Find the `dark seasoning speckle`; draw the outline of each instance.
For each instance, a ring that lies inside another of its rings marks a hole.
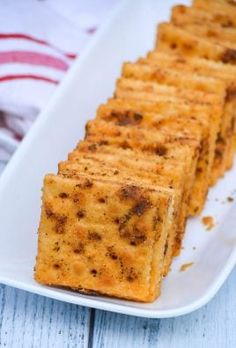
[[[152,206],[150,200],[142,194],[142,192],[139,187],[132,185],[134,186],[125,186],[119,191],[119,195],[121,200],[132,200],[135,202],[134,205],[124,216],[116,218],[114,221],[118,226],[119,233],[121,238],[126,239],[130,245],[135,246],[139,245],[143,243],[147,240],[146,234],[144,229],[139,228],[138,224],[134,223],[132,227],[128,224],[133,216],[140,217],[148,211]]]

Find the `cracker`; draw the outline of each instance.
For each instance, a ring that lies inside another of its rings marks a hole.
[[[226,97],[224,111],[216,148],[216,152],[215,161],[212,180],[212,184],[214,184],[219,176],[223,175],[226,169],[231,168],[233,162],[234,152],[234,140],[236,137],[236,130],[235,125],[236,116],[235,112],[236,104],[236,87],[235,83],[236,67],[232,65],[211,61],[204,59],[195,57],[193,58],[185,57],[177,55],[170,55],[159,51],[149,52],[148,56],[149,64],[156,66],[160,66],[171,69],[175,71],[178,71],[183,74],[195,73],[199,76],[213,77],[218,79],[226,84]],[[217,93],[221,92],[216,89]]]
[[[177,25],[194,24],[204,25],[207,24],[213,24],[218,26],[218,28],[227,29],[234,29],[236,25],[236,18],[232,14],[228,15],[224,12],[219,12],[209,11],[196,7],[189,7],[182,5],[177,5],[172,8],[172,12],[171,21]],[[226,30],[226,32],[231,32],[231,30]]]
[[[193,7],[201,9],[214,14],[220,15],[220,17],[224,17],[226,16],[230,18],[230,22],[228,23],[235,23],[236,15],[236,9],[235,2],[232,0],[227,1],[221,0],[193,0]]]
[[[120,127],[119,136],[111,135],[109,129],[103,129],[100,135],[90,135],[85,142],[81,142],[78,147],[80,157],[82,151],[91,155],[103,153],[114,155],[114,159],[109,158],[125,168],[129,168],[131,165],[131,171],[129,175],[132,175],[132,169],[137,167],[141,170],[141,174],[145,177],[154,173],[155,182],[158,186],[158,180],[162,179],[159,175],[163,176],[162,183],[164,182],[171,186],[176,173],[171,173],[174,167],[179,168],[179,167],[184,168],[183,174],[186,179],[184,186],[185,186],[185,191],[186,201],[189,201],[195,176],[197,157],[198,159],[198,148],[187,145],[183,142],[179,141],[173,141],[173,136],[171,141],[160,141],[160,139],[151,137],[147,138],[147,134],[141,133],[134,130],[130,132],[122,127]],[[132,138],[126,141],[128,135],[132,135],[134,138],[143,134],[146,137],[147,141],[143,141],[139,144]],[[69,160],[74,160],[77,156],[76,150],[69,156]],[[102,140],[106,138],[106,143]]]
[[[221,96],[215,93],[207,93],[199,90],[195,90],[190,88],[187,89],[177,85],[177,84],[172,83],[172,85],[165,84],[165,82],[156,82],[154,79],[152,80],[145,79],[147,80],[138,79],[135,75],[134,78],[130,78],[122,77],[117,81],[116,90],[115,94],[120,96],[121,93],[127,91],[128,93],[134,91],[148,93],[154,93],[159,95],[159,96],[163,95],[167,95],[174,96],[185,99],[192,102],[203,104],[223,104],[224,99],[221,98]],[[216,83],[216,89],[217,87],[217,81]],[[189,84],[191,83],[189,79]],[[138,74],[141,75],[141,73]]]
[[[196,93],[192,93],[192,101],[185,98],[176,96],[178,93],[174,87],[166,86],[169,87],[169,93],[163,96],[167,101],[169,98],[169,108],[172,101],[172,96],[176,98],[176,104],[183,102],[187,104],[192,103],[206,108],[204,112],[199,112],[196,117],[203,128],[204,138],[207,140],[204,144],[206,151],[203,148],[203,157],[199,158],[204,165],[200,165],[201,168],[196,183],[197,188],[194,195],[200,199],[201,203],[198,210],[197,208],[191,209],[194,214],[194,211],[199,212],[203,207],[206,196],[208,190],[208,186],[211,181],[210,177],[215,153],[217,135],[218,133],[222,115],[222,105],[216,103],[207,105],[199,95],[196,99],[195,97]],[[132,98],[140,100],[141,99],[156,102],[162,99],[162,95],[157,94],[155,88],[153,92],[146,91],[145,87],[139,87],[147,84],[143,81],[139,81],[132,84],[133,91],[130,83],[128,88],[122,87],[116,88],[116,96],[123,98],[132,99]],[[192,114],[191,113],[182,116],[186,118],[186,130],[188,126],[187,119],[191,118]],[[151,90],[154,83],[148,83],[148,87],[147,90]],[[219,172],[219,168],[217,168],[217,176]],[[201,191],[198,186],[200,183]],[[198,103],[193,101],[197,99]],[[198,196],[201,195],[202,199]],[[203,103],[200,103],[201,99]]]
[[[230,48],[229,50],[224,48],[215,43],[210,42],[209,40],[200,38],[182,29],[176,27],[171,24],[165,24],[160,29],[158,44],[159,49],[168,52],[180,53],[186,56],[199,56],[201,57],[233,64],[236,57],[234,49]],[[233,136],[226,136],[222,132],[219,137],[219,141],[217,146],[216,157],[212,179],[212,185],[216,182],[218,176],[224,174],[225,169],[231,167],[233,158],[232,154],[233,140]],[[225,117],[227,128],[232,128],[232,123],[226,121],[233,117],[227,110]],[[218,54],[222,50],[221,56]]]
[[[67,177],[71,177],[75,178],[82,173],[86,175],[91,175],[97,179],[103,179],[118,180],[122,182],[130,183],[135,182],[144,184],[154,188],[175,189],[176,203],[178,207],[178,215],[174,216],[176,228],[172,228],[168,236],[167,240],[163,270],[163,275],[167,275],[173,256],[180,250],[185,228],[189,198],[188,177],[190,176],[187,170],[187,165],[176,160],[159,157],[152,155],[141,155],[139,151],[125,150],[117,148],[112,148],[108,146],[104,149],[104,146],[98,148],[96,152],[88,150],[90,145],[95,145],[96,143],[87,142],[80,144],[79,149],[70,154],[68,161],[59,163],[59,173]]]
[[[196,23],[182,23],[182,25],[176,18],[173,22],[175,25],[182,28],[188,32],[193,34],[194,35],[199,35],[199,37],[204,38],[210,41],[210,42],[219,44],[223,46],[224,47],[228,47],[234,49],[236,49],[236,29],[234,28],[223,28],[218,25],[219,24],[209,23],[205,23],[205,22],[200,24]]]
[[[232,77],[232,72],[230,75],[229,79],[223,78],[217,74],[213,79],[211,73],[198,75],[194,69],[189,69],[189,65],[187,61],[186,65],[187,69],[177,69],[173,64],[168,66],[168,58],[166,59],[164,54],[163,60],[161,60],[162,54],[161,52],[159,59],[139,59],[138,63],[133,64],[129,63],[124,64],[123,69],[123,75],[128,78],[132,78],[141,79],[145,81],[156,81],[161,84],[165,84],[182,88],[187,88],[189,91],[194,90],[198,90],[202,92],[218,95],[224,105],[222,112],[222,118],[220,124],[220,131],[216,145],[214,168],[211,182],[212,186],[220,176],[224,175],[225,170],[231,168],[233,162],[235,130],[235,99],[234,94],[236,97],[235,88],[235,81]],[[158,50],[152,55],[159,54]],[[207,95],[203,100],[207,101]],[[206,59],[205,61],[209,63]]]
[[[222,100],[224,100],[225,94],[225,84],[217,78],[202,76],[192,72],[191,73],[186,71],[184,74],[176,69],[168,67],[162,66],[162,62],[159,64],[153,60],[143,58],[139,59],[137,63],[124,63],[122,71],[123,77],[128,78],[146,81],[153,81],[159,84],[164,84],[169,86],[173,86],[179,89],[187,89],[187,94],[190,94],[190,90],[193,90],[201,92],[201,97],[203,97],[204,92],[207,101],[212,102],[211,94],[218,94],[218,96],[222,96]]]
[[[199,214],[204,204],[206,194],[208,187],[205,175],[208,168],[206,168],[206,159],[208,148],[208,144],[202,133],[202,128],[195,120],[189,120],[186,128],[186,120],[182,117],[160,117],[154,114],[154,116],[148,114],[148,118],[143,112],[143,125],[147,121],[147,126],[153,125],[155,132],[151,132],[151,128],[145,130],[144,126],[140,129],[136,130],[135,127],[121,127],[117,135],[114,131],[109,139],[107,138],[108,134],[99,129],[99,134],[108,141],[109,145],[127,148],[138,149],[142,151],[156,154],[161,153],[164,144],[164,149],[168,150],[169,155],[181,159],[180,155],[177,149],[188,146],[194,155],[200,148],[200,156],[197,158],[192,155],[194,166],[191,175],[194,173],[194,168],[196,171],[195,180],[192,189],[192,194],[189,206],[189,214],[194,215]],[[166,140],[161,141],[161,134],[165,135]],[[183,156],[184,161],[188,161],[188,156]],[[153,123],[149,122],[151,117],[153,117]],[[115,115],[114,110],[112,112],[112,118]],[[92,134],[90,128],[90,139]],[[123,137],[119,137],[122,132]],[[183,131],[183,127],[185,127],[185,131]],[[96,130],[93,134],[96,135]]]
[[[87,291],[139,301],[149,302],[154,300],[160,293],[161,269],[167,232],[173,213],[172,198],[171,194],[160,190],[152,190],[139,186],[96,180],[82,176],[76,180],[63,178],[61,176],[49,175],[45,178],[44,184],[42,214],[40,222],[38,252],[35,275],[35,279],[43,284],[68,287],[81,291]],[[105,199],[105,203],[100,202],[101,197]]]
[[[182,118],[176,123],[174,119],[170,120],[165,119],[163,124],[156,125],[156,127],[144,129],[144,126],[138,127],[129,127],[109,125],[104,122],[90,122],[87,131],[87,139],[98,143],[89,145],[92,151],[100,151],[101,146],[113,147],[117,147],[125,149],[131,149],[141,151],[146,156],[150,154],[168,159],[172,158],[185,163],[187,167],[186,171],[189,175],[186,181],[187,185],[188,198],[191,191],[190,201],[189,206],[189,211],[190,215],[195,215],[199,213],[204,203],[205,183],[201,178],[204,174],[200,169],[202,165],[204,169],[204,161],[200,162],[200,167],[198,162],[201,139],[201,130],[194,122],[193,129],[195,133],[195,138],[191,137],[188,132],[183,133],[182,129],[184,123]],[[195,183],[195,178],[199,182]],[[171,126],[173,120],[173,128]]]
[[[200,23],[202,24],[194,23],[190,23],[186,24],[181,24],[181,27],[185,30],[194,35],[199,35],[203,38],[207,39],[212,42],[223,46],[230,49],[230,50],[226,55],[223,62],[228,62],[228,61],[236,51],[236,28],[223,28],[216,24],[208,23]],[[227,134],[225,138],[228,140],[224,141],[224,135],[221,133],[219,139],[223,139],[223,144],[219,144],[216,154],[218,154],[221,156],[222,151],[221,148],[222,146],[223,151],[226,152],[226,156],[223,156],[222,160],[224,163],[222,173],[223,176],[224,171],[232,167],[234,150],[233,152],[235,135],[231,134]],[[233,113],[230,114],[230,105],[228,105],[226,116],[225,118],[226,122],[223,123],[223,127],[227,127],[230,133],[230,127],[231,129],[234,121],[235,124],[235,116],[233,121],[232,117]],[[175,24],[179,24],[176,21]]]
[[[142,153],[143,161],[147,160],[154,163],[162,158],[168,161],[163,163],[168,167],[168,162],[174,160],[174,166],[178,163],[182,165],[187,176],[185,183],[185,200],[186,203],[180,224],[177,250],[179,250],[181,245],[188,206],[193,207],[192,210],[204,203],[200,202],[198,197],[202,197],[198,190],[196,195],[194,194],[191,195],[196,173],[196,167],[198,159],[201,136],[200,130],[195,123],[194,128],[197,139],[191,138],[187,133],[183,133],[181,123],[170,132],[169,122],[160,127],[159,133],[154,128],[134,127],[117,126],[101,121],[91,121],[87,126],[87,134],[86,138],[91,143],[80,143],[78,150],[92,153],[104,151],[109,151],[117,158],[117,153],[113,147],[127,150],[122,155],[124,160],[128,162],[125,167],[129,166],[130,162],[132,169],[136,163],[131,161],[133,156],[137,162]],[[145,173],[146,169],[149,176],[148,164],[140,164],[141,171]],[[169,177],[173,180],[173,173],[167,168]],[[162,174],[165,173],[165,168],[158,168],[157,173],[161,170]],[[140,153],[134,154],[128,149],[136,150]],[[166,131],[161,130],[162,127],[166,127]],[[150,158],[149,154],[153,155]],[[71,154],[69,159],[72,159]],[[130,174],[132,177],[132,170]]]
[[[210,60],[218,61],[231,64],[236,64],[236,47],[232,47],[232,44],[226,46],[221,43],[217,43],[213,42],[206,38],[199,37],[198,35],[191,33],[182,28],[178,27],[171,23],[163,23],[159,25],[157,39],[156,48],[166,51],[170,52],[181,53],[187,56],[191,57],[196,56],[209,59]]]
[[[196,56],[197,57],[192,57],[184,56],[181,52],[178,54],[174,52],[169,53],[164,51],[156,50],[148,53],[147,57],[151,65],[151,61],[163,64],[162,67],[167,67],[175,69],[185,66],[186,70],[186,73],[191,72],[194,66],[194,73],[201,76],[205,76],[209,78],[229,79],[231,76],[231,80],[233,79],[232,74],[235,74],[236,68],[234,65],[226,64],[212,60],[209,60],[205,58]],[[189,66],[189,70],[187,69]]]

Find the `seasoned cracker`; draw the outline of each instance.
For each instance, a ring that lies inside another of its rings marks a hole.
[[[206,38],[200,39],[195,36],[195,47],[197,47],[197,51],[189,54],[186,50],[183,42],[191,42],[189,35],[192,36],[192,44],[194,40],[194,35],[182,29],[177,28],[176,32],[173,24],[168,24],[163,26],[163,36],[160,32],[159,37],[159,41],[158,47],[162,50],[167,52],[178,53],[193,58],[190,56],[197,56],[201,57],[230,63],[231,57],[233,61],[233,50],[231,47],[230,51],[226,52],[224,58],[222,55],[222,59],[218,59],[216,55],[212,55],[213,50],[208,45],[214,45],[215,50],[219,45],[208,40],[206,44],[204,50],[201,44],[202,42],[206,43]],[[235,119],[235,115],[231,111],[232,107],[232,101],[230,106],[228,101],[228,104],[224,114],[221,132],[219,135],[219,141],[216,149],[215,166],[214,164],[215,169],[213,173],[212,184],[214,184],[216,180],[219,175],[223,175],[225,170],[231,167],[233,159],[232,152],[233,154],[233,148],[234,140],[235,136],[232,131],[232,128],[234,128]],[[176,35],[178,36],[177,40],[183,40],[181,45],[173,45],[173,40]],[[165,31],[167,31],[169,35],[165,35]],[[228,94],[232,96],[232,93]],[[235,88],[233,86],[233,91]]]
[[[159,25],[157,39],[156,48],[164,51],[177,53],[181,53],[187,56],[191,57],[196,56],[204,58],[211,60],[223,62],[223,63],[236,64],[236,47],[232,47],[232,45],[222,45],[221,43],[217,43],[213,42],[206,38],[199,37],[199,36],[190,32],[171,23],[163,23]]]
[[[179,89],[187,89],[187,96],[191,90],[202,92],[196,95],[203,97],[203,93],[205,93],[205,101],[212,102],[215,98],[211,96],[218,93],[218,99],[221,95],[223,99],[225,96],[225,86],[223,82],[216,78],[211,77],[202,75],[202,77],[193,72],[189,72],[185,71],[184,74],[180,71],[167,66],[163,66],[161,61],[159,65],[154,59],[149,59],[141,58],[135,63],[130,63],[128,62],[123,65],[122,73],[125,78],[129,78],[146,81],[153,81],[162,84],[172,86]],[[157,54],[159,53],[157,50]]]
[[[204,136],[207,142],[203,145],[209,147],[209,150],[204,151],[205,160],[202,160],[203,164],[198,174],[202,189],[197,188],[196,191],[197,201],[200,195],[202,196],[200,206],[198,203],[198,208],[191,208],[194,215],[194,211],[198,213],[203,207],[208,189],[208,185],[210,181],[210,175],[215,153],[216,141],[222,114],[222,105],[212,104],[205,104],[203,100],[201,104],[199,99],[194,103],[194,95],[192,101],[184,98],[184,96],[180,97],[176,96],[177,93],[174,87],[166,86],[164,86],[165,90],[169,87],[169,92],[160,96],[159,93],[155,91],[147,91],[143,85],[146,82],[140,81],[133,85],[133,90],[131,89],[131,85],[129,81],[129,88],[119,86],[116,90],[116,97],[127,99],[148,100],[153,102],[157,102],[164,99],[169,101],[169,108],[173,100],[175,97],[176,105],[180,104],[185,101],[187,105],[192,103],[206,108],[207,112],[203,112],[196,115],[199,121],[203,128]],[[186,119],[193,117],[190,113],[189,116],[185,115]],[[127,81],[125,81],[125,86],[127,86]],[[186,122],[186,130],[188,126]],[[196,183],[198,187],[199,181]],[[150,87],[151,90],[153,84]],[[214,109],[218,107],[218,110]],[[150,84],[148,84],[148,89]]]
[[[168,225],[172,218],[171,194],[156,190],[150,190],[135,185],[130,186],[91,179],[82,176],[75,180],[49,174],[45,179],[44,184],[42,213],[39,231],[39,240],[35,279],[43,284],[69,287],[81,291],[89,291],[139,301],[152,301],[159,295],[161,279],[161,266],[163,258]],[[100,198],[107,198],[105,203],[100,202]]]
[[[201,9],[219,16],[225,18],[226,15],[230,20],[229,25],[231,25],[231,23],[235,23],[236,13],[236,8],[234,0],[206,0],[193,0],[193,7]]]
[[[183,5],[177,5],[172,8],[172,12],[171,21],[177,25],[194,24],[203,25],[207,24],[212,25],[217,25],[218,28],[225,29],[230,33],[231,29],[235,29],[236,25],[236,18],[232,15],[231,11],[229,15],[223,11],[219,12],[207,11],[201,8],[195,7],[190,7]]]
[[[148,185],[149,188],[161,188],[170,189],[175,191],[175,197],[178,213],[174,218],[176,229],[173,227],[168,236],[165,255],[163,275],[167,275],[173,255],[176,254],[180,247],[184,235],[189,196],[187,181],[186,165],[175,160],[154,156],[140,156],[140,153],[130,150],[126,150],[115,148],[111,149],[102,147],[97,152],[86,152],[86,141],[79,149],[74,151],[70,156],[68,161],[59,163],[59,173],[64,176],[76,178],[80,174],[90,175],[98,179],[105,179],[117,180],[128,183],[137,182],[137,184]]]
[[[212,184],[214,184],[219,176],[223,175],[226,169],[228,169],[232,166],[234,154],[234,140],[236,137],[236,116],[234,111],[236,106],[236,88],[235,81],[236,67],[228,64],[224,64],[219,62],[215,62],[200,58],[191,58],[178,55],[169,55],[169,54],[157,51],[153,51],[148,54],[148,60],[151,65],[165,67],[184,74],[187,73],[195,73],[200,76],[213,77],[218,79],[226,84],[226,95],[224,111],[222,122],[220,126],[220,131],[217,142],[214,167],[213,169]],[[217,88],[217,93],[220,93]]]

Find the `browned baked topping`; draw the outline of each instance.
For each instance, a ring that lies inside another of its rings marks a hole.
[[[137,121],[141,121],[143,118],[142,114],[135,112],[134,115],[134,119]]]
[[[54,216],[54,213],[49,203],[45,202],[44,207],[44,208],[47,218],[50,218]]]
[[[106,203],[106,198],[105,198],[102,197],[98,199],[98,202],[101,203]]]
[[[45,213],[47,218],[52,220],[55,222],[55,226],[54,229],[56,233],[60,234],[64,233],[65,223],[66,225],[67,220],[67,216],[55,213],[52,209],[49,203],[45,202],[44,209],[45,209]]]
[[[141,230],[135,225],[131,227],[130,226],[126,227],[127,226],[121,226],[123,227],[119,229],[120,237],[126,239],[129,243],[131,245],[136,246],[141,244],[145,242],[147,238],[144,230]]]
[[[93,143],[94,144],[91,144],[88,146],[88,150],[92,152],[95,152],[97,149],[97,144]]]
[[[135,125],[141,122],[143,118],[142,114],[137,112],[133,112],[128,110],[126,111],[119,112],[117,111],[112,111],[110,115],[110,119],[115,119],[117,125],[122,126]]]
[[[98,142],[100,143],[99,144],[100,146],[109,145],[109,142],[106,140],[102,140]]]
[[[119,193],[120,198],[125,200],[128,199],[138,199],[136,198],[140,196],[140,191],[139,187],[133,185],[131,186],[126,186],[122,187]]]
[[[116,260],[118,259],[118,256],[114,250],[113,246],[109,246],[111,247],[107,247],[107,251],[106,256],[109,256],[111,259]]]
[[[91,269],[90,272],[94,278],[95,277],[96,277],[98,272],[97,271],[96,269]]]
[[[53,264],[53,266],[55,269],[59,269],[60,267],[60,265],[58,264]]]
[[[227,2],[231,5],[236,6],[236,4],[235,0],[227,0]]]
[[[184,49],[188,51],[193,50],[194,49],[194,45],[190,43],[184,43],[183,46]]]
[[[97,232],[93,231],[90,231],[88,234],[88,239],[90,240],[97,241],[101,241],[102,239],[101,235]]]
[[[67,221],[67,216],[63,215],[56,215],[58,214],[54,215],[54,218],[56,222],[55,227],[55,232],[59,234],[63,234],[65,231],[65,225]]]
[[[122,149],[131,149],[132,148],[129,142],[127,141],[125,141],[121,143],[120,146]]]
[[[80,198],[79,194],[74,194],[73,197],[73,202],[78,204],[80,202]]]
[[[83,185],[83,188],[91,188],[93,186],[93,182],[91,180],[87,179],[85,179],[85,181]]]
[[[230,102],[231,101],[235,99],[236,97],[236,87],[229,87],[226,92],[226,101]]]
[[[66,198],[68,198],[68,194],[64,192],[63,192],[59,194],[59,197],[63,199]]]
[[[155,153],[159,156],[165,156],[167,153],[167,148],[164,146],[159,145],[159,147],[158,145],[155,149]]]
[[[73,249],[74,253],[79,254],[80,254],[84,253],[85,249],[84,244],[83,245],[80,241],[77,246]]]
[[[226,49],[222,56],[221,61],[224,63],[236,63],[236,50],[234,49]]]
[[[79,210],[76,215],[77,215],[78,218],[81,219],[79,218],[84,218],[86,214],[85,210]]]
[[[143,197],[141,197],[139,202],[133,207],[132,212],[134,214],[138,216],[139,216],[143,215],[145,211],[149,209],[152,205],[150,201],[147,199]]]
[[[124,272],[126,275],[126,280],[129,282],[133,282],[138,279],[138,274],[133,267],[129,267],[131,268],[126,268],[125,267]]]

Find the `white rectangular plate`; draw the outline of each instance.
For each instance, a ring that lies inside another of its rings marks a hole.
[[[236,197],[236,166],[211,190],[203,216],[213,216],[217,227],[207,232],[200,218],[189,220],[182,253],[174,262],[170,273],[164,281],[161,297],[155,303],[143,304],[102,297],[94,297],[73,292],[39,285],[33,279],[33,269],[35,261],[37,242],[37,232],[40,210],[41,188],[44,175],[49,172],[56,172],[58,162],[66,158],[67,154],[83,136],[86,121],[94,117],[97,106],[113,94],[115,80],[119,75],[122,62],[126,60],[135,60],[153,47],[157,23],[168,19],[170,8],[176,1],[159,1],[155,0],[135,1],[122,1],[112,14],[105,25],[95,36],[93,40],[74,65],[59,88],[48,106],[41,114],[3,174],[0,181],[0,282],[12,286],[49,297],[76,304],[133,315],[157,318],[172,317],[191,312],[208,302],[214,295],[223,283],[236,263],[236,205],[227,201],[227,197]],[[193,262],[193,266],[184,272],[179,271],[182,264]]]

